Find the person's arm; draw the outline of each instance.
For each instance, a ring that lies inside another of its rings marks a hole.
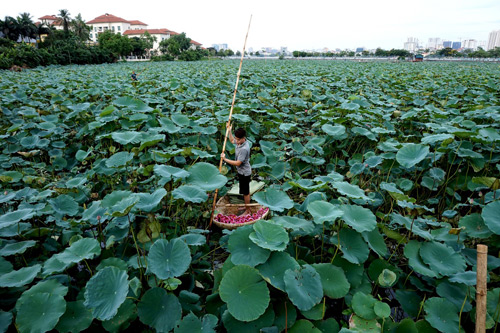
[[[242,163],[242,161],[236,160],[232,160],[228,159],[225,157],[225,153],[221,153],[221,157],[224,161],[225,162],[231,165],[236,166],[240,166]]]
[[[231,143],[235,144],[235,142],[234,138],[232,134],[232,124],[231,126],[230,121],[228,121],[226,125],[228,129],[228,137]]]

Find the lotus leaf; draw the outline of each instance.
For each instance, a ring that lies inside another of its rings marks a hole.
[[[0,287],[20,287],[25,285],[31,283],[40,271],[41,269],[41,265],[37,264],[32,266],[20,268],[19,270],[11,271],[7,273],[0,276]]]
[[[255,320],[261,316],[265,312],[270,300],[269,291],[265,282],[261,277],[256,269],[245,265],[238,265],[229,270],[224,276],[221,282],[219,289],[220,296],[223,301],[227,303],[228,310],[233,317],[241,321],[250,321]]]
[[[276,288],[285,291],[284,274],[289,269],[294,270],[299,268],[299,265],[295,259],[291,257],[288,253],[284,252],[273,252],[265,263],[261,264],[256,267],[263,278]]]
[[[140,302],[138,304],[137,309],[140,321],[145,324],[150,326],[160,332],[170,332],[175,326],[177,321],[181,319],[182,313],[181,304],[175,295],[169,294],[162,288],[151,288],[142,297]]]
[[[188,247],[185,242],[179,239],[173,239],[169,241],[164,239],[158,239],[151,247],[148,256],[148,271],[152,272],[160,279],[164,280],[173,277],[179,276],[185,273],[191,262],[191,255]]]
[[[131,131],[127,131],[123,132],[115,132],[111,133],[111,135],[112,139],[121,144],[124,145],[131,143],[136,144],[140,142],[141,142],[142,133],[141,132]]]
[[[260,204],[267,207],[271,210],[275,211],[280,212],[284,211],[285,209],[289,209],[293,207],[293,202],[288,196],[285,192],[281,191],[271,188],[270,188],[265,191],[261,191],[253,195],[252,198]]]
[[[126,299],[120,306],[116,315],[112,319],[108,320],[102,322],[103,327],[110,332],[116,332],[122,330],[126,330],[129,326],[131,321],[137,317],[137,313],[136,306],[131,299]]]
[[[102,320],[108,320],[114,317],[117,313],[120,306],[125,300],[129,289],[128,282],[128,276],[126,272],[114,267],[106,267],[95,274],[88,282],[86,286],[84,306],[87,308],[92,310],[93,317]]]
[[[374,306],[374,311],[378,318],[388,318],[391,314],[391,310],[390,306],[386,303],[378,301],[377,301]]]
[[[331,136],[335,139],[342,139],[344,136],[346,132],[346,128],[342,125],[337,125],[333,126],[328,124],[326,124],[322,126],[322,130],[327,134]]]
[[[135,209],[138,209],[145,212],[150,212],[154,210],[160,203],[167,193],[166,189],[161,188],[156,190],[152,193],[151,194],[147,193],[138,193],[135,195],[139,198],[139,202],[135,205]]]
[[[371,231],[367,232],[363,232],[362,235],[363,239],[367,242],[368,246],[376,253],[380,256],[383,257],[388,253],[388,250],[383,237],[380,233],[377,228],[376,228]]]
[[[411,168],[413,167],[426,158],[429,153],[429,147],[423,145],[410,143],[405,145],[396,153],[396,159],[400,165],[406,168]]]
[[[378,301],[371,295],[366,294],[362,292],[358,292],[353,295],[352,301],[352,307],[355,313],[359,316],[367,320],[371,320],[377,318],[377,314],[375,312],[374,307]]]
[[[364,191],[361,189],[356,185],[349,184],[348,182],[332,182],[332,187],[336,189],[340,194],[345,195],[351,198],[358,199],[370,200],[369,198],[365,196]]]
[[[500,218],[499,220],[500,212],[500,201],[493,201],[485,206],[482,211],[481,216],[484,220],[484,224],[488,227],[489,230],[496,234],[500,234]]]
[[[299,333],[303,332],[314,333],[321,333],[322,331],[317,328],[309,321],[305,319],[301,319],[297,321],[296,321],[294,325],[290,328],[290,333]]]
[[[325,263],[319,264],[313,264],[312,267],[318,272],[320,276],[324,294],[329,297],[334,299],[344,297],[348,292],[350,288],[350,284],[345,276],[343,269],[334,265]]]
[[[314,228],[314,224],[310,221],[296,217],[288,216],[279,216],[277,217],[273,217],[272,221],[274,221],[277,225],[281,225],[283,227],[287,229],[291,229],[294,231],[302,231],[307,234],[308,234],[312,232]]]
[[[286,291],[290,299],[295,306],[302,311],[307,311],[320,302],[323,296],[323,287],[321,282],[321,278],[314,268],[309,265],[305,265],[298,269],[289,269],[285,272],[284,279]]]
[[[123,152],[120,152],[116,153],[106,160],[106,163],[105,163],[108,168],[116,167],[120,167],[125,165],[129,162],[134,158],[134,154],[133,153]]]
[[[13,316],[11,312],[5,312],[0,310],[0,332],[6,332],[12,321],[12,318]]]
[[[249,235],[250,240],[259,246],[265,249],[268,249],[272,251],[284,251],[289,241],[288,233],[280,226],[269,221],[260,220],[253,225],[254,232]]]
[[[229,332],[238,332],[247,333],[258,332],[263,328],[272,326],[275,318],[275,315],[272,307],[268,307],[264,314],[255,320],[247,322],[237,320],[226,310],[222,315],[222,319],[225,329]]]
[[[458,309],[449,301],[443,298],[436,297],[432,297],[425,301],[424,306],[424,311],[426,312],[425,319],[435,328],[441,332],[455,332],[459,331],[459,322]]]
[[[55,328],[60,332],[64,333],[75,332],[80,332],[86,330],[91,324],[93,319],[92,315],[92,311],[86,308],[85,307],[82,300],[80,300],[73,302],[66,302],[66,309],[65,313],[61,316]]]
[[[324,222],[330,222],[334,223],[336,219],[342,216],[343,214],[341,207],[335,206],[328,202],[321,200],[317,200],[319,201],[314,201],[310,203],[307,207],[307,209],[314,219],[314,222],[320,224]]]
[[[384,269],[381,273],[378,278],[378,283],[383,287],[388,288],[392,286],[393,286],[397,279],[397,274],[392,271],[388,269]]]
[[[52,330],[57,324],[60,317],[66,312],[66,302],[63,296],[56,294],[42,292],[38,293],[35,293],[21,303],[17,312],[16,323],[20,332],[32,332],[37,331],[44,332]]]
[[[190,185],[196,186],[205,191],[212,191],[222,187],[226,184],[227,178],[219,173],[218,169],[214,165],[203,162],[199,162],[192,166],[189,170],[190,174],[186,181]]]
[[[367,231],[371,231],[375,229],[376,225],[376,218],[374,214],[368,209],[355,205],[343,205],[339,207],[342,212],[341,218],[350,226],[357,231],[361,233]]]
[[[65,216],[63,215],[73,216],[77,214],[79,209],[79,205],[78,204],[73,197],[63,194],[64,195],[60,195],[54,199],[47,200],[55,212],[59,214]]]
[[[15,211],[6,213],[0,216],[0,229],[2,229],[8,227],[17,223],[23,220],[26,220],[31,218],[36,213],[31,209],[22,209]]]
[[[253,267],[259,264],[266,262],[270,255],[270,251],[259,246],[252,241],[249,237],[254,230],[251,225],[237,228],[229,237],[228,244],[228,249],[231,254],[231,262],[236,265],[245,264]]]
[[[435,242],[421,244],[422,245],[419,252],[422,259],[433,271],[443,276],[449,276],[464,271],[466,267],[465,259],[451,248],[443,244]]]
[[[411,240],[405,247],[404,252],[405,256],[409,259],[409,264],[417,273],[425,275],[431,277],[437,277],[439,272],[434,272],[432,268],[425,263],[421,258],[420,251],[422,244],[415,240]]]
[[[11,243],[7,244],[0,249],[0,256],[9,256],[15,254],[20,254],[24,253],[27,249],[35,245],[36,241],[31,240],[29,241],[23,241],[15,243]]]
[[[193,185],[184,185],[175,189],[172,193],[174,199],[182,199],[187,202],[200,203],[204,202],[209,198],[205,191]]]
[[[339,235],[341,249],[343,253],[343,257],[350,262],[356,264],[360,264],[364,262],[368,259],[369,251],[368,246],[359,233],[351,229],[346,228],[342,228]],[[331,240],[336,242],[337,240],[335,236]]]

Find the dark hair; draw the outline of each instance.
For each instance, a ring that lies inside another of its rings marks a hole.
[[[237,137],[239,139],[244,138],[246,137],[246,133],[245,129],[241,128],[238,128],[235,132],[235,137]]]

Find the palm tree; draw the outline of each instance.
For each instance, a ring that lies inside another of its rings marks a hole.
[[[44,22],[41,22],[37,27],[37,34],[39,41],[42,41],[42,35],[49,35],[52,31],[52,27],[48,25]]]
[[[20,33],[20,28],[18,23],[16,19],[12,17],[8,16],[6,16],[4,20],[5,21],[1,21],[0,28],[5,37],[15,42],[19,39]]]
[[[67,34],[69,33],[69,27],[71,20],[69,11],[65,9],[61,9],[59,13],[59,18],[60,18],[63,25],[64,32]]]
[[[31,16],[30,14],[25,12],[21,14],[21,15],[17,17],[17,21],[19,29],[19,33],[21,37],[21,41],[25,41],[26,38],[33,39],[35,39],[37,35],[37,28],[32,20]]]
[[[76,36],[83,42],[85,42],[89,40],[90,30],[91,32],[91,27],[87,25],[86,24],[81,15],[82,14],[78,14],[74,20],[72,20],[71,25]]]

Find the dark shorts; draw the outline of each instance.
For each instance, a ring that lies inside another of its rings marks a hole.
[[[242,195],[246,195],[250,194],[250,188],[249,183],[250,185],[251,176],[245,176],[241,174],[238,174],[239,186],[239,193]]]

